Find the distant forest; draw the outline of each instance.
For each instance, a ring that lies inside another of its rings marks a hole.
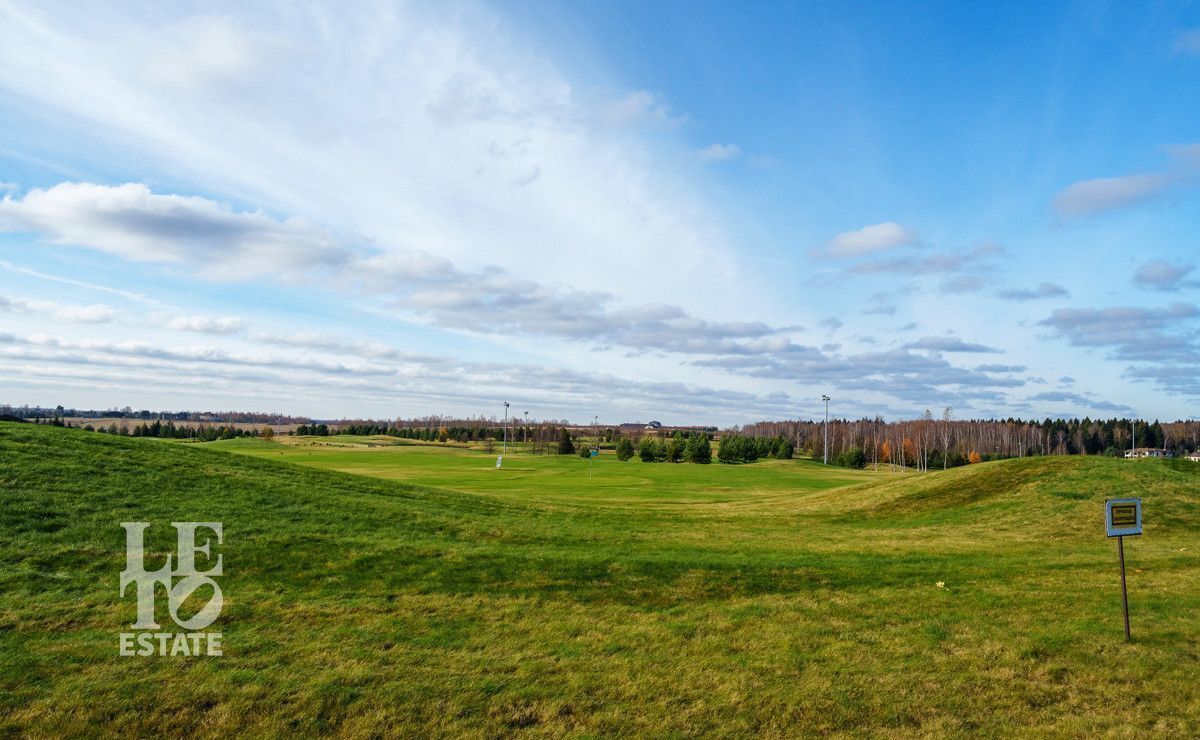
[[[923,469],[951,467],[977,461],[1033,455],[1099,455],[1122,456],[1133,444],[1134,420],[1126,419],[965,420],[953,419],[948,409],[940,418],[928,412],[920,419],[888,422],[879,417],[854,420],[829,420],[829,454],[831,462],[847,453],[854,456],[858,450],[867,464],[892,464]],[[823,455],[824,426],[822,421],[762,421],[732,430],[750,437],[781,437],[794,441],[798,454],[819,458]],[[1200,421],[1150,422],[1136,420],[1136,446],[1164,448],[1180,455],[1200,449]]]
[[[0,415],[11,416],[34,420],[52,420],[58,418],[151,420],[182,422],[280,424],[309,423],[309,418],[272,413],[235,411],[167,411],[135,410],[130,407],[108,409],[104,410],[65,408],[61,405],[56,407],[26,406],[0,405]]]
[[[829,422],[829,462],[854,467],[883,464],[934,470],[994,459],[1040,455],[1099,455],[1120,456],[1134,444],[1133,432],[1136,423],[1136,447],[1164,448],[1180,456],[1200,449],[1200,421],[1150,422],[1129,419],[957,420],[947,408],[939,418],[928,412],[920,419],[886,422],[882,418],[834,419]],[[292,434],[324,436],[333,434],[382,435],[425,441],[495,444],[504,440],[504,421],[490,417],[462,418],[440,416],[387,420],[360,419],[319,422],[303,417],[253,412],[156,412],[126,408],[104,411],[0,405],[0,417],[17,417],[62,425],[64,419],[81,419],[72,425],[91,430],[135,436],[190,438],[203,440],[250,436],[274,436],[268,425],[296,426]],[[823,454],[824,426],[822,421],[765,421],[727,429],[715,435],[719,439],[729,438],[727,461],[749,456],[743,452],[755,449],[758,457],[774,456],[781,441],[797,455],[820,459]],[[614,445],[624,437],[639,446],[643,437],[664,440],[679,436],[669,429],[652,430],[632,425],[627,428],[570,424],[567,420],[526,421],[515,415],[508,420],[509,441],[528,444],[532,452],[555,452],[564,429]],[[760,440],[754,445],[732,444],[735,435]],[[260,428],[236,427],[232,425],[264,425]],[[114,420],[128,420],[119,425]]]

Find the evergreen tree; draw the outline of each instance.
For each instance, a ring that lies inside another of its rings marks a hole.
[[[574,454],[575,450],[575,446],[568,430],[564,427],[562,430],[557,450],[559,455],[567,455]]]
[[[689,438],[685,452],[687,459],[691,462],[697,464],[710,464],[712,459],[712,449],[706,433],[698,433],[693,435]]]

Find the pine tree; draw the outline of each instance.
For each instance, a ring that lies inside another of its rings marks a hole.
[[[558,446],[558,454],[563,455],[567,455],[574,454],[575,450],[575,446],[568,430],[564,427],[562,430]]]

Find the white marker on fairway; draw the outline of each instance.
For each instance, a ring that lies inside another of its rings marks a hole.
[[[501,468],[502,464],[503,455],[499,456],[498,456],[495,467],[498,469]]]

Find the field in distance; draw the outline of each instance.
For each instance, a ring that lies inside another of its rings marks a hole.
[[[181,444],[27,425],[0,426],[0,735],[289,735],[768,736],[825,735],[952,736],[1191,736],[1200,732],[1200,697],[1197,692],[1200,592],[1200,465],[1063,457],[988,463],[924,475],[827,470],[808,461],[772,461],[737,467],[597,462],[571,457],[512,457],[496,472],[493,455],[436,447],[244,442]],[[133,519],[169,532],[170,521],[224,521],[223,658],[120,658],[116,638],[134,618],[133,600],[119,598],[118,577],[125,559],[122,523]],[[1127,541],[1135,642],[1124,644],[1114,543],[1103,537],[1102,501],[1131,493],[1145,498],[1146,536]]]
[[[764,460],[748,465],[643,463],[637,458],[621,462],[609,450],[590,461],[574,455],[523,454],[515,444],[504,457],[502,470],[495,467],[500,448],[488,453],[480,446],[445,445],[402,441],[389,437],[280,437],[276,443],[243,438],[212,443],[213,448],[330,470],[478,493],[508,496],[527,501],[552,501],[587,505],[628,503],[636,505],[741,502],[784,496],[794,499],[796,494],[869,481],[885,474],[826,466],[810,460]]]

